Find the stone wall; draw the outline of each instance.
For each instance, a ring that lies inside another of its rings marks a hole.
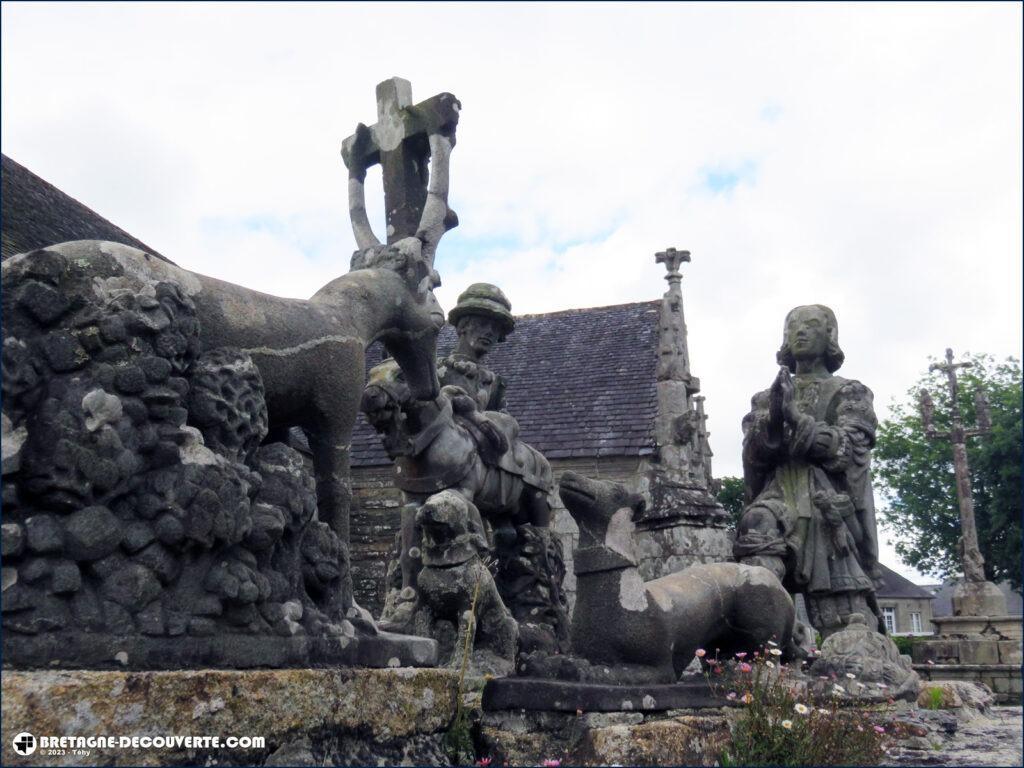
[[[934,681],[963,681],[984,684],[993,691],[997,704],[1022,704],[1022,673],[1020,664],[995,664],[914,664],[913,668],[921,676],[923,685],[927,687],[928,683]]]
[[[399,524],[402,494],[392,483],[392,466],[352,468],[351,563],[355,597],[359,604],[378,616],[384,602],[386,572]],[[726,561],[731,559],[731,530],[721,525],[702,525],[693,520],[660,520],[656,526],[637,531],[636,540],[640,561],[638,566],[645,579],[651,579],[698,562]],[[648,459],[620,456],[555,459],[551,461],[556,485],[563,472],[570,470],[592,477],[626,483],[630,490],[647,494]],[[578,528],[561,503],[556,492],[551,499],[554,512],[552,528],[562,543],[567,571],[564,586],[571,608],[575,599],[575,577],[572,566],[572,553],[578,541]]]
[[[2,765],[390,765],[449,764],[442,742],[455,716],[458,691],[458,673],[441,669],[398,669],[374,670],[345,668],[226,671],[205,670],[144,672],[75,670],[71,671],[3,671]],[[38,744],[39,737],[187,737],[262,737],[264,745],[232,748],[174,742],[162,748],[134,743],[75,748],[71,745],[50,752]],[[39,748],[31,755],[18,755],[13,748],[14,737],[23,732],[32,733]]]

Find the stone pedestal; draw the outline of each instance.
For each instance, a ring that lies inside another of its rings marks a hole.
[[[1006,599],[1001,590],[991,582],[972,582],[967,581],[957,584],[953,591],[952,600],[953,613],[955,617],[972,617],[1005,616],[1007,609]]]
[[[954,616],[933,619],[938,635],[935,639],[921,640],[912,645],[913,660],[919,664],[1006,664],[1019,666],[1022,662],[1021,616]]]
[[[458,674],[446,670],[404,668],[387,670],[345,669],[295,669],[289,670],[120,672],[100,671],[3,671],[2,765],[226,765],[447,764],[441,742],[456,713]],[[131,742],[132,737],[198,737],[219,737],[222,746],[175,744],[159,747]],[[69,743],[52,751],[41,746],[40,737],[92,737],[95,745],[76,747]],[[32,754],[19,755],[12,746],[17,734],[31,733],[36,747]],[[261,746],[226,746],[228,737],[263,738]],[[98,747],[94,742],[100,736],[115,738],[115,746]]]
[[[706,523],[697,520],[677,519],[652,521],[638,526],[634,538],[638,560],[638,570],[645,581],[656,579],[681,570],[692,565],[702,563],[729,562],[732,558],[732,531],[724,522]]]
[[[916,641],[912,647],[914,666],[926,679],[945,680],[965,680],[981,682],[992,688],[1001,703],[1021,702],[1022,631],[1022,617],[1003,615],[959,615],[932,619],[938,636],[933,639]],[[979,592],[968,593],[968,599],[978,599]],[[986,598],[987,590],[980,590],[980,597]],[[998,603],[994,600],[989,603],[998,608]]]

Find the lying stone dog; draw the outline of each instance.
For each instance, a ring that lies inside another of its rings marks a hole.
[[[644,510],[643,498],[617,483],[592,479],[567,471],[560,481],[560,497],[580,530],[579,548],[573,553],[578,590],[571,630],[571,657],[527,658],[518,671],[523,674],[617,684],[674,683],[701,647],[726,659],[738,651],[752,651],[772,640],[783,649],[784,658],[801,654],[792,640],[795,617],[794,603],[777,578],[765,568],[731,563],[701,564],[646,583],[637,570],[634,549],[634,516]]]
[[[489,552],[485,531],[479,514],[474,505],[455,491],[444,490],[428,498],[416,515],[416,525],[422,530],[422,568],[417,577],[419,598],[413,617],[414,634],[436,638],[439,644],[439,660],[457,668],[462,661],[466,633],[474,626],[474,638],[470,647],[473,667],[478,671],[505,675],[512,670],[518,639],[518,625],[502,601],[491,573],[481,559],[481,555]]]

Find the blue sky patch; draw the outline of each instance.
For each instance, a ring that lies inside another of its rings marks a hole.
[[[740,183],[754,184],[756,177],[757,164],[750,160],[747,160],[735,165],[720,165],[713,168],[705,168],[700,172],[701,180],[701,186],[707,191],[714,195],[731,193]]]

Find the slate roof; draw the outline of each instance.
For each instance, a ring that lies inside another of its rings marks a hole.
[[[2,180],[0,218],[0,249],[3,261],[13,255],[62,242],[85,239],[107,240],[133,246],[166,260],[163,256],[78,201],[58,189],[5,155],[0,155],[0,176]]]
[[[487,364],[507,381],[507,409],[519,422],[522,439],[550,458],[622,456],[643,456],[653,452],[656,405],[656,377],[660,300],[516,317],[516,330],[487,357]],[[353,467],[390,464],[377,436],[360,414],[353,436],[351,463]],[[447,355],[457,338],[453,327],[445,326],[438,341],[439,355]],[[381,361],[384,352],[379,344],[368,349],[368,368]]]
[[[879,563],[883,576],[883,585],[875,590],[877,597],[883,599],[933,599],[934,595],[924,587],[917,585],[885,566]]]

